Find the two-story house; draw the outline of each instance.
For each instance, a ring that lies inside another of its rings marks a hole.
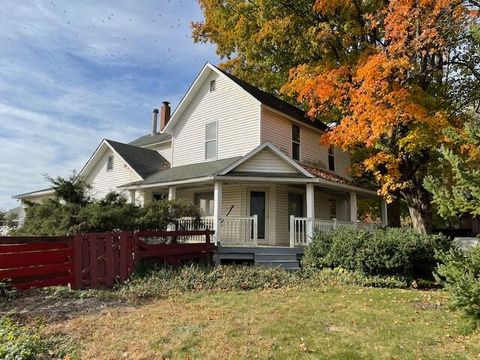
[[[151,133],[126,144],[108,140],[103,140],[78,175],[92,186],[92,196],[100,198],[112,190],[122,192],[134,203],[142,205],[156,199],[185,199],[199,205],[206,224],[215,230],[217,242],[230,245],[289,246],[306,245],[315,227],[321,230],[345,224],[357,224],[357,200],[362,197],[377,197],[376,192],[352,185],[349,175],[350,155],[338,149],[320,144],[319,138],[328,128],[324,123],[307,118],[305,112],[240,80],[210,64],[206,64],[170,117],[170,105],[164,101],[160,110],[153,110]],[[52,195],[52,189],[17,195],[17,199],[34,201]],[[382,201],[382,219],[386,224],[386,204]]]

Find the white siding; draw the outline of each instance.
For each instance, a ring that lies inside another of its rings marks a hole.
[[[86,174],[85,179],[86,183],[91,185],[90,195],[97,199],[103,198],[108,193],[112,191],[120,191],[117,187],[132,182],[142,180],[126,163],[121,157],[109,150],[107,150],[102,155],[100,159],[92,169],[89,174]],[[106,171],[106,164],[108,156],[113,154],[114,158],[113,171]],[[128,199],[129,197],[129,192],[124,192]]]
[[[279,158],[277,155],[273,154],[271,150],[267,149],[264,149],[233,170],[236,172],[256,172],[279,173],[296,173],[299,172],[295,169],[284,160]]]
[[[217,144],[217,158],[221,159],[245,155],[260,144],[260,104],[237,85],[225,76],[220,76],[213,72],[206,80],[201,88],[192,100],[173,129],[173,159],[172,166],[180,166],[205,161],[205,124],[214,121],[218,121]],[[216,91],[209,92],[209,84],[211,79],[217,79]]]
[[[162,143],[154,146],[148,147],[148,149],[157,151],[158,152],[168,161],[171,163],[172,161],[172,146],[170,141],[168,142]]]
[[[288,156],[292,157],[292,144],[291,133],[292,121],[288,118],[270,110],[262,108],[261,134],[262,142],[269,141],[281,150]],[[296,123],[300,128],[300,161],[306,164],[326,169],[328,165],[328,147],[320,143],[321,132]],[[337,174],[344,177],[349,178],[350,158],[349,154],[338,149],[335,149],[335,169]]]

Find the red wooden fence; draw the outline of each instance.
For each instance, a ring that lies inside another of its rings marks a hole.
[[[73,282],[74,278],[73,274],[74,270],[74,259],[73,237],[16,237],[12,238],[4,237],[0,237],[0,280],[9,279],[12,286],[18,289],[26,289],[34,287],[41,287],[57,285],[66,285]]]
[[[75,289],[88,288],[110,287],[118,280],[125,280],[133,272],[135,263],[144,258],[153,258],[166,264],[179,264],[184,261],[196,259],[205,259],[210,262],[215,248],[210,239],[213,232],[209,230],[202,231],[178,231],[174,232],[160,231],[92,233],[77,235],[73,237],[0,237],[0,280],[10,279],[12,287],[20,289],[70,284]],[[205,243],[184,244],[149,244],[141,239],[150,238],[178,238],[205,235]]]

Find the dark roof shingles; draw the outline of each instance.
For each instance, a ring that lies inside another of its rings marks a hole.
[[[130,142],[129,145],[131,145],[141,147],[150,145],[170,140],[171,139],[171,135],[170,134],[162,133],[157,133],[153,135],[149,134],[142,136]]]
[[[156,151],[143,148],[110,140],[106,140],[123,159],[144,179],[161,170],[169,168],[170,166],[169,162]]]
[[[316,119],[314,120],[307,116],[306,112],[299,108],[273,95],[263,91],[256,87],[226,72],[221,69],[217,68],[219,70],[228,77],[263,104],[281,112],[307,124],[315,127],[321,130],[326,131],[330,128],[321,121]]]
[[[224,159],[213,161],[181,166],[171,168],[156,172],[143,181],[134,183],[138,185],[144,185],[184,180],[199,178],[216,175],[242,157],[235,157],[233,158]]]

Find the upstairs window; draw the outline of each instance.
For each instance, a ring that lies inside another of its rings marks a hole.
[[[328,170],[333,171],[335,171],[335,160],[334,147],[332,146],[330,146],[328,150]]]
[[[298,161],[300,161],[300,127],[294,124],[292,124],[292,159]]]
[[[216,80],[211,80],[209,84],[209,91],[212,92],[216,90]]]
[[[112,171],[113,169],[114,163],[114,159],[113,155],[109,155],[107,158],[106,169],[106,171]]]
[[[217,157],[217,122],[211,122],[206,124],[205,131],[205,159],[207,160],[216,159]]]
[[[204,216],[213,216],[214,212],[214,193],[212,192],[202,192],[200,193],[196,193],[195,196],[195,204],[200,210],[201,215]]]

